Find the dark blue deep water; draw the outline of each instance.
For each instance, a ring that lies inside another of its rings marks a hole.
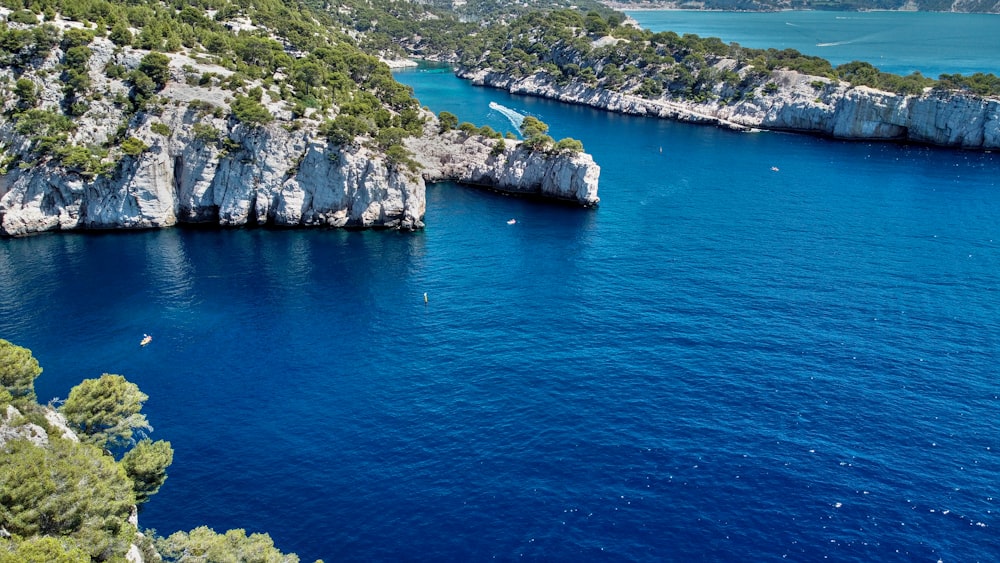
[[[48,235],[0,242],[0,336],[31,349],[46,370],[36,383],[40,398],[65,397],[75,382],[107,372],[124,374],[150,395],[146,410],[157,438],[171,441],[177,453],[168,481],[139,517],[161,534],[202,525],[270,532],[278,546],[310,560],[684,560],[990,561],[1000,553],[1000,200],[998,155],[883,144],[847,143],[786,134],[749,134],[617,115],[472,87],[443,71],[400,72],[426,106],[502,130],[512,128],[490,101],[546,121],[554,137],[578,137],[602,166],[600,208],[588,210],[535,202],[445,184],[428,187],[427,229],[418,233],[177,229],[139,233]],[[155,337],[146,349],[137,345],[145,331]]]

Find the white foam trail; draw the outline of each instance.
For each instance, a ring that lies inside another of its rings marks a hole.
[[[515,127],[519,131],[526,116],[514,110],[491,101],[489,104],[490,109],[497,111],[506,117]]]

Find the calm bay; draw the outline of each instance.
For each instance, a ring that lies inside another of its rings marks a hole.
[[[156,438],[170,440],[177,454],[166,485],[140,514],[140,524],[164,534],[201,525],[270,532],[279,548],[299,553],[304,561],[541,559],[552,560],[729,560],[740,558],[859,561],[986,561],[1000,553],[1000,429],[1000,224],[997,155],[888,144],[850,143],[788,134],[744,133],[620,115],[473,87],[442,68],[425,67],[397,74],[427,107],[503,131],[515,128],[490,102],[549,123],[552,136],[579,138],[602,167],[600,208],[588,210],[530,201],[448,184],[428,186],[427,229],[414,233],[245,229],[54,235],[0,241],[0,336],[31,349],[46,370],[35,384],[40,398],[64,397],[81,378],[121,372],[151,396],[146,408]],[[145,349],[137,344],[145,331],[155,338]]]

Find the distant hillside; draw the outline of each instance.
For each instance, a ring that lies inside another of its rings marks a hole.
[[[795,50],[751,49],[709,38],[639,29],[617,19],[604,19],[598,14],[562,10],[524,15],[507,26],[492,27],[479,33],[480,46],[460,52],[460,74],[479,84],[621,112],[716,124],[737,129],[778,129],[860,140],[895,140],[965,148],[994,149],[1000,147],[1000,121],[996,117],[1000,102],[1000,78],[990,74],[943,75],[937,80],[914,73],[905,77],[882,72],[868,63],[855,61],[835,67],[822,58],[803,55]]]
[[[1000,13],[1000,1],[995,0],[796,0],[612,0],[603,3],[615,9],[682,9],[705,10],[746,11],[813,10],[846,11],[891,10],[982,13]]]

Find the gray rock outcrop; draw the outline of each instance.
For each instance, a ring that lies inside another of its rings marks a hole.
[[[48,436],[44,428],[26,420],[17,408],[9,404],[0,411],[0,447],[9,442],[16,440],[26,440],[37,446],[43,446],[48,444]]]
[[[21,439],[26,440],[37,446],[43,446],[49,444],[49,437],[46,429],[27,420],[18,408],[9,404],[0,410],[0,447],[11,441]],[[69,427],[64,416],[57,411],[50,407],[43,407],[41,411],[51,430],[56,430],[62,438],[74,442],[80,442],[79,438]]]

